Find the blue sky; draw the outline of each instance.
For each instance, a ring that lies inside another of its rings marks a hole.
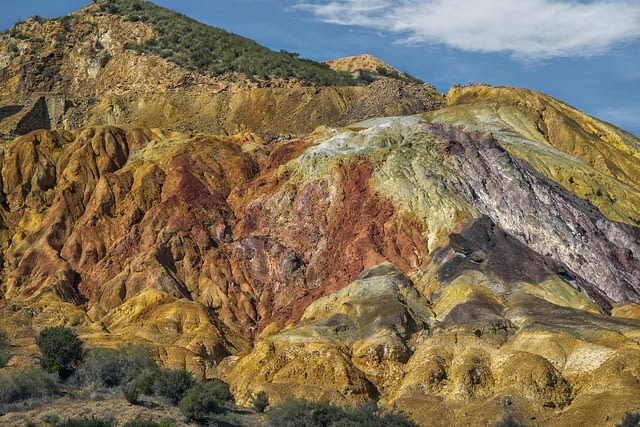
[[[474,82],[530,88],[544,92],[640,136],[640,0],[311,0],[156,0],[156,4],[176,10],[201,21],[253,39],[267,47],[298,52],[304,57],[323,60],[369,52],[399,69],[433,84],[444,92],[454,83],[463,84]],[[7,29],[13,22],[36,14],[47,17],[60,16],[88,4],[90,0],[22,0],[3,4],[0,29]]]

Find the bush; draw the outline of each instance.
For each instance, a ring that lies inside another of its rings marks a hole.
[[[140,393],[145,394],[153,394],[153,389],[154,383],[159,374],[159,368],[155,367],[156,368],[147,368],[142,370],[137,376],[135,383]]]
[[[8,340],[7,335],[4,331],[0,331],[0,368],[5,367],[8,363],[10,358],[10,354]]]
[[[527,425],[519,422],[511,415],[510,414],[505,417],[499,422],[497,423],[495,427],[527,427]]]
[[[389,412],[382,413],[373,402],[353,408],[345,408],[332,405],[327,402],[312,402],[300,399],[288,399],[279,405],[271,408],[266,414],[267,426],[290,427],[300,426],[313,427],[324,427],[328,426],[337,427],[354,427],[358,426],[367,427],[417,427],[417,425],[401,413]]]
[[[269,405],[269,401],[267,393],[263,391],[259,391],[259,392],[255,394],[252,398],[252,405],[255,411],[260,412],[258,413],[263,413],[265,410]]]
[[[7,374],[0,376],[0,403],[11,403],[32,398],[50,397],[58,393],[57,381],[49,374],[37,368],[32,368],[23,371],[14,373],[10,375]]]
[[[640,413],[633,413],[627,412],[621,423],[616,425],[616,427],[639,427],[640,425]]]
[[[46,77],[53,77],[57,75],[60,71],[60,66],[56,65],[52,66],[48,66],[44,67],[42,71],[42,75]]]
[[[169,420],[163,420],[156,422],[151,420],[147,420],[135,419],[129,421],[125,423],[123,427],[170,427],[174,424]]]
[[[183,398],[180,400],[179,407],[185,416],[194,421],[205,421],[215,414],[225,412],[223,405],[227,399],[220,401],[217,396],[219,393],[218,386],[212,382],[196,384],[186,391]]]
[[[101,348],[93,349],[87,353],[85,362],[81,365],[73,376],[73,380],[76,384],[81,386],[104,387],[110,388],[135,383],[140,392],[147,393],[151,392],[151,385],[159,369],[153,357],[153,350],[149,347],[141,345],[128,345],[115,349]]]
[[[178,404],[185,394],[188,389],[192,387],[195,383],[193,376],[186,370],[181,370],[163,369],[158,372],[158,375],[152,386],[153,393],[157,395],[169,398],[173,404]]]
[[[61,379],[65,379],[73,373],[78,365],[84,359],[84,343],[72,329],[64,327],[48,327],[41,331],[36,338],[36,342],[41,352],[40,365],[49,372],[57,372]]]
[[[276,52],[260,45],[254,41],[196,21],[185,16],[155,5],[150,2],[117,0],[119,1],[99,1],[101,12],[121,15],[131,21],[143,21],[152,26],[158,36],[141,44],[128,43],[127,48],[159,55],[185,68],[192,68],[205,75],[219,75],[229,71],[243,72],[249,78],[256,76],[260,78],[274,77],[279,78],[296,78],[317,84],[329,86],[359,84],[349,73],[337,72],[331,69],[328,65],[309,60],[300,59],[297,53],[284,51]]]
[[[108,64],[112,57],[111,55],[107,53],[108,54],[103,55],[100,60],[100,67],[103,68]]]
[[[94,416],[89,417],[85,417],[81,418],[69,419],[61,423],[55,422],[51,425],[54,427],[111,427],[115,425],[114,421],[111,419],[101,418],[97,418]]]
[[[229,390],[229,386],[223,381],[219,379],[212,379],[204,384],[207,389],[207,392],[210,394],[222,405],[228,402],[233,403],[233,397]]]
[[[137,404],[140,395],[140,391],[136,383],[132,382],[121,387],[121,391],[124,398],[131,404]]]

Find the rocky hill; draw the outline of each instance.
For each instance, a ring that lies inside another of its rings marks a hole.
[[[70,129],[99,125],[158,127],[185,131],[230,134],[248,130],[273,138],[279,135],[308,133],[320,125],[341,126],[356,120],[384,115],[407,114],[430,110],[444,105],[444,97],[432,86],[390,74],[387,78],[373,82],[352,77],[349,73],[332,70],[328,65],[301,59],[295,53],[273,52],[248,39],[214,28],[141,0],[103,0],[62,18],[48,20],[33,18],[16,24],[7,33],[0,35],[0,137],[24,134],[30,130],[63,128]]]
[[[324,87],[272,80],[273,87],[245,80],[227,81],[187,70],[150,52],[116,48],[94,78],[75,79],[85,59],[71,65],[72,52],[63,50],[60,78],[36,78],[22,56],[43,54],[31,40],[3,68],[5,100],[39,88],[49,92],[31,95],[30,104],[7,103],[0,116],[17,134],[1,144],[0,249],[2,256],[0,317],[13,347],[9,367],[30,366],[36,351],[34,336],[46,325],[72,326],[91,347],[133,343],[152,343],[162,364],[226,380],[238,403],[247,404],[255,391],[265,390],[274,403],[292,395],[349,404],[371,400],[406,411],[419,425],[494,425],[507,414],[532,426],[616,425],[627,411],[640,412],[640,202],[640,139],[545,95],[530,90],[478,85],[451,88],[444,103],[430,86],[381,76],[368,86]],[[68,37],[77,37],[86,20],[87,41],[107,27],[114,47],[130,43],[125,34],[138,34],[141,43],[157,31],[150,24],[99,11],[100,3],[75,14]],[[147,60],[160,64],[162,79],[153,87]],[[41,32],[59,25],[59,21],[21,23]],[[118,89],[116,75],[132,86]]]
[[[397,80],[402,80],[415,83],[423,83],[407,73],[401,72],[377,58],[368,54],[359,55],[331,60],[326,62],[334,71],[345,72],[352,74],[353,78],[368,81],[373,81],[385,77],[391,77]]]

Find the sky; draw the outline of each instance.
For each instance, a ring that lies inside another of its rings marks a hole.
[[[393,66],[434,85],[445,93],[452,84],[479,82],[500,86],[526,87],[546,93],[583,111],[640,136],[640,0],[263,0],[156,0],[156,4],[175,10],[203,22],[250,38],[274,50],[285,49],[315,60],[325,60],[365,53],[372,54]],[[51,17],[63,15],[90,3],[90,0],[22,0],[18,2],[4,2],[0,30],[8,29],[16,20],[36,15]]]

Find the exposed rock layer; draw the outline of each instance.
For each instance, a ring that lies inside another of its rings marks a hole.
[[[156,130],[157,126],[233,133],[249,129],[269,135],[310,132],[317,123],[337,124],[370,116],[432,109],[439,104],[431,89],[383,79],[366,88],[255,88],[208,93],[218,82],[165,82],[166,94],[120,94],[108,76],[121,75],[145,88],[140,70],[159,58],[131,57],[127,51],[93,76],[112,90],[96,104],[68,104],[65,97],[34,96],[28,107],[15,103],[0,110],[0,118],[15,131],[64,123],[101,124],[79,130],[38,130],[3,143],[0,242],[3,260],[0,316],[12,331],[11,341],[23,350],[11,363],[22,364],[33,349],[33,336],[45,325],[64,324],[76,327],[91,345],[111,345],[124,341],[154,342],[161,360],[170,366],[184,366],[205,376],[223,375],[240,403],[246,403],[254,391],[266,389],[274,402],[291,394],[350,403],[375,398],[387,406],[397,405],[425,425],[491,424],[508,412],[546,426],[591,423],[595,411],[604,425],[639,407],[640,273],[639,187],[640,143],[636,138],[547,97],[529,91],[479,86],[453,89],[448,98],[450,107],[418,116],[368,120],[343,129],[320,128],[304,138],[285,137],[268,144],[251,132],[219,137]],[[37,88],[70,90],[68,80],[22,82],[3,74],[8,90],[28,92]],[[128,22],[111,22],[144,39],[149,28]],[[22,67],[20,58],[3,59],[5,67]],[[129,73],[117,68],[133,61],[140,65]],[[190,93],[169,93],[172,89],[189,87]],[[113,46],[126,41],[111,37]],[[124,128],[108,124],[142,125]]]

